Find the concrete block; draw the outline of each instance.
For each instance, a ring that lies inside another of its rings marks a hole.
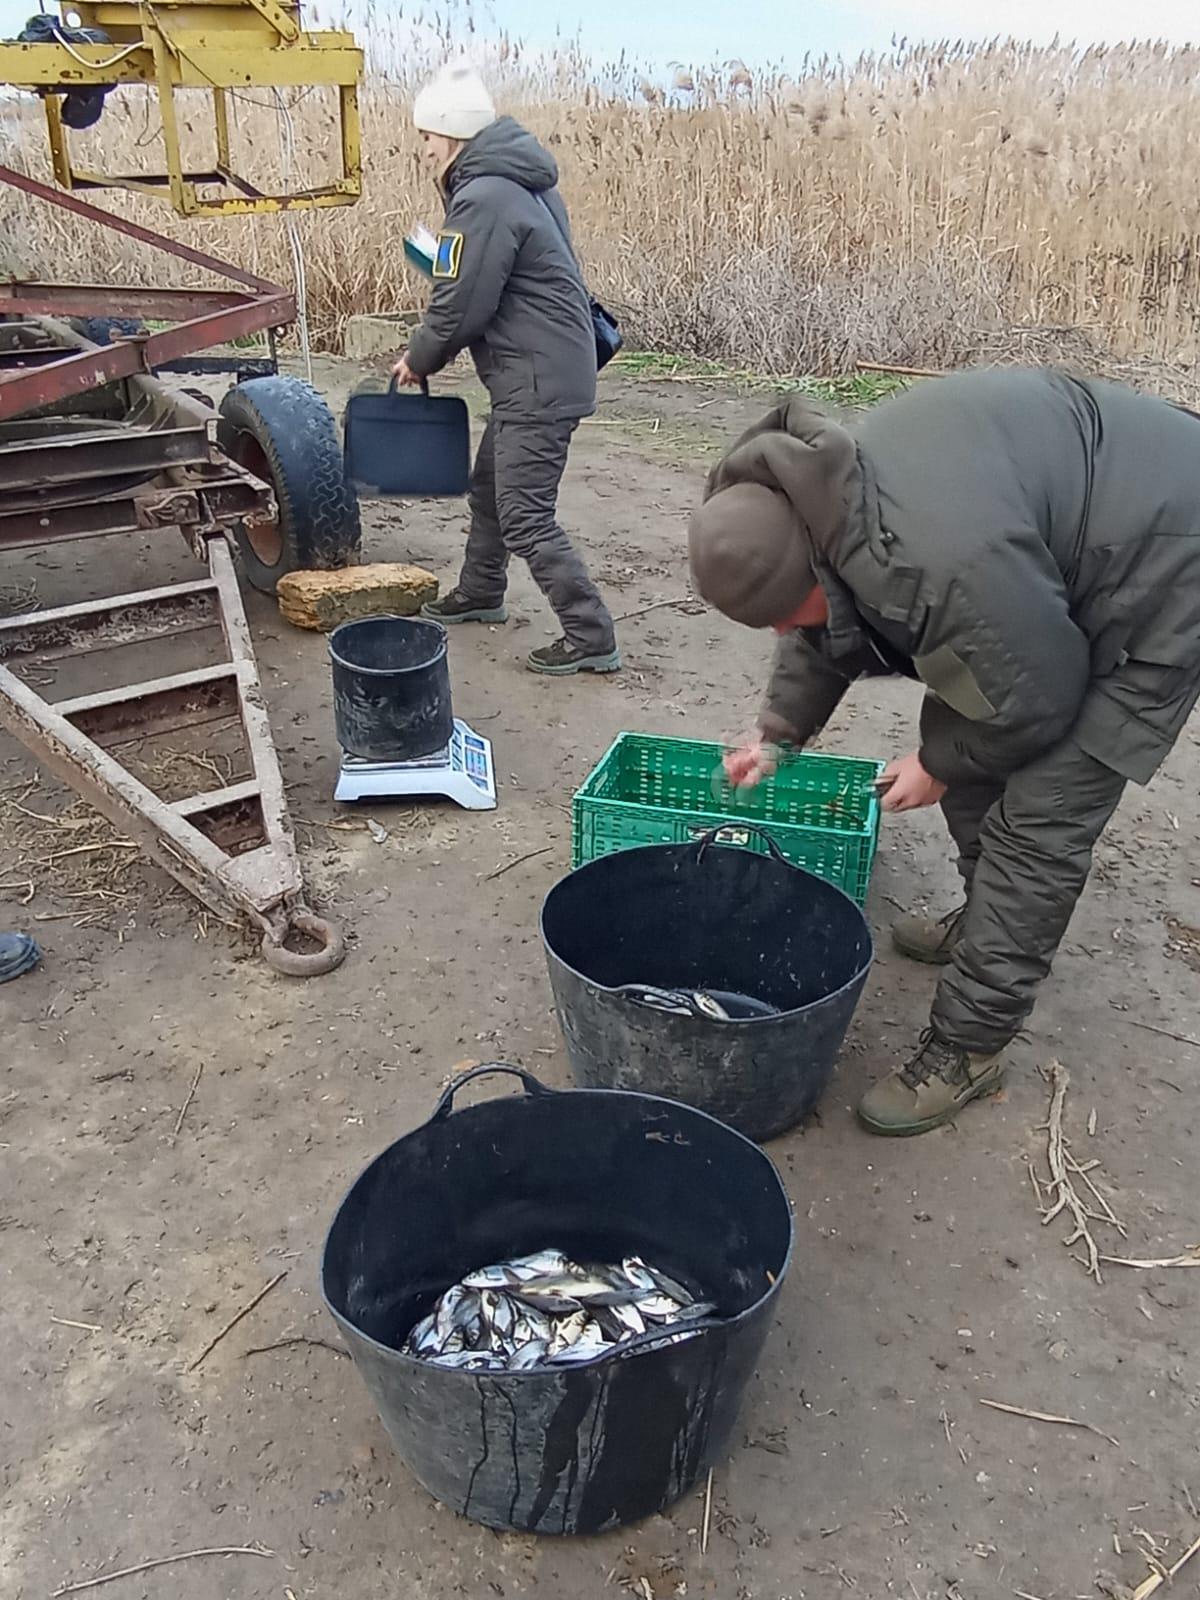
[[[355,315],[347,319],[343,338],[345,355],[356,360],[367,360],[387,356],[398,357],[406,348],[410,334],[420,320],[418,312],[411,311],[391,314],[380,313]]]
[[[438,597],[438,581],[434,575],[420,567],[399,563],[376,563],[330,571],[296,571],[281,578],[276,589],[280,611],[285,620],[300,628],[328,632],[345,621],[373,615],[415,615],[423,604]]]

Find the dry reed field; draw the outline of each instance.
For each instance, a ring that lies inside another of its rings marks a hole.
[[[363,96],[368,195],[358,207],[300,217],[314,343],[335,350],[349,314],[419,305],[423,290],[403,261],[401,237],[415,219],[437,224],[440,207],[408,119],[415,84],[466,39],[492,75],[502,106],[524,119],[554,150],[593,288],[621,314],[631,346],[668,350],[771,373],[845,373],[860,360],[941,367],[997,355],[1062,356],[1153,372],[1194,363],[1200,266],[1200,130],[1195,83],[1200,51],[1150,45],[1081,51],[1007,43],[905,47],[849,65],[807,60],[791,74],[755,75],[736,61],[708,74],[678,66],[651,83],[630,62],[595,63],[573,48],[532,56],[508,39],[482,46],[467,11],[430,22],[372,12],[357,25],[373,61]],[[186,271],[0,190],[0,271],[167,281]],[[151,203],[106,196],[105,202],[286,282],[292,278],[285,231],[279,218],[184,224]],[[159,159],[157,116],[147,95],[115,94],[99,127],[76,140],[81,154],[119,169]],[[278,110],[261,90],[239,98],[236,134],[256,176],[278,175],[281,148]],[[37,103],[0,100],[0,158],[46,173]],[[298,163],[325,171],[334,112],[304,92],[288,102]],[[187,120],[199,156],[208,108],[197,102]]]

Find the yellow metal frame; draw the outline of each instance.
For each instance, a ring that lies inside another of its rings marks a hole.
[[[101,45],[0,43],[0,83],[42,92],[55,181],[66,190],[120,188],[161,198],[166,192],[174,209],[183,216],[221,216],[347,205],[362,194],[361,133],[357,93],[364,59],[350,32],[303,30],[297,3],[265,0],[64,0],[64,9],[78,15],[84,26],[102,29],[113,42]],[[341,176],[330,183],[289,193],[262,194],[234,171],[231,148],[228,98],[240,90],[325,86],[337,90],[339,101]],[[72,165],[60,95],[74,87],[141,83],[157,92],[167,158],[165,174],[108,175]],[[187,172],[183,162],[174,95],[185,87],[211,91],[216,158],[212,172]],[[202,198],[200,188],[220,184],[239,192],[219,198]]]

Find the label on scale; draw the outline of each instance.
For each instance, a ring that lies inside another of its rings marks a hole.
[[[412,761],[392,763],[371,762],[344,755],[334,795],[336,801],[351,802],[367,799],[405,798],[426,795],[446,796],[467,809],[495,809],[496,789],[491,743],[456,718],[451,740],[445,749]]]

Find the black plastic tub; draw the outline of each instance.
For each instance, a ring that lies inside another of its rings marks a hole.
[[[629,1090],[675,1098],[710,1113],[758,1142],[792,1129],[814,1108],[828,1084],[874,955],[870,929],[859,907],[838,888],[772,855],[715,843],[712,834],[698,844],[650,846],[620,851],[583,865],[551,888],[542,908],[542,930],[554,998],[575,1081],[588,1087]],[[731,1020],[667,1013],[621,990],[635,985],[706,992],[726,1001]]]
[[[640,1520],[685,1495],[726,1450],[792,1254],[790,1205],[773,1165],[755,1145],[700,1112],[649,1096],[578,1090],[552,1092],[518,1069],[497,1065],[470,1072],[447,1090],[429,1122],[390,1146],[362,1173],[342,1201],[325,1242],[322,1291],[401,1459],[431,1494],[469,1519],[494,1528],[555,1535],[590,1534]],[[551,1246],[586,1262],[639,1254],[716,1303],[720,1319],[681,1344],[605,1357],[587,1365],[498,1374],[441,1368],[400,1353],[398,1346],[445,1289],[475,1267]],[[515,1071],[526,1092],[454,1109],[453,1096],[471,1077]]]
[[[446,747],[454,730],[445,628],[433,621],[395,616],[377,616],[346,622],[334,630],[328,643],[332,665],[335,728],[338,742],[344,752],[367,761],[403,762],[432,754]]]

